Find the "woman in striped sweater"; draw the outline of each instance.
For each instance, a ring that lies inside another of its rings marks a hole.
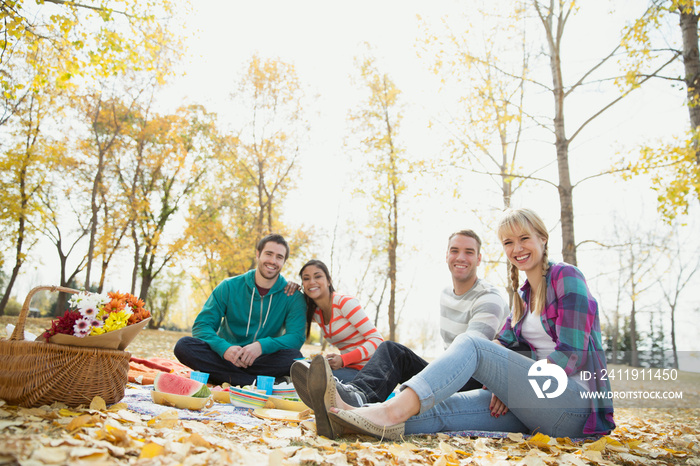
[[[350,382],[370,358],[377,348],[384,340],[379,332],[369,319],[356,298],[335,292],[327,266],[321,260],[310,260],[301,268],[300,275],[307,306],[307,339],[312,321],[316,322],[321,328],[325,339],[339,350],[341,354],[330,353],[326,356],[334,376],[344,383]]]

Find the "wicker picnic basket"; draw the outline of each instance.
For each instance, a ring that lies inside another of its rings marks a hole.
[[[107,404],[118,402],[123,398],[127,381],[130,353],[120,350],[71,346],[40,341],[24,341],[24,327],[32,297],[37,291],[46,290],[79,294],[78,290],[56,286],[40,286],[32,289],[26,298],[20,313],[18,323],[9,340],[0,340],[0,398],[9,404],[27,407],[35,407],[60,402],[72,407],[89,404],[96,395],[102,397]]]

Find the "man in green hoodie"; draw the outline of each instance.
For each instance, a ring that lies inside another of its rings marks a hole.
[[[281,235],[273,234],[265,237],[258,243],[256,252],[257,268],[238,276],[226,279],[215,288],[195,320],[192,330],[192,337],[183,337],[175,344],[174,353],[178,360],[194,370],[209,373],[209,382],[215,384],[248,385],[253,383],[260,374],[279,378],[289,375],[290,366],[296,358],[302,357],[299,350],[304,342],[305,316],[306,305],[302,295],[298,291],[289,296],[284,292],[287,282],[280,272],[289,255],[289,246]]]

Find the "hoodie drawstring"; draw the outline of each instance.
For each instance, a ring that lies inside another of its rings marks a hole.
[[[272,294],[270,294],[270,297],[267,311],[264,322],[263,321],[262,327],[264,327],[269,316],[272,300]]]
[[[251,296],[250,305],[249,315],[248,320],[246,332],[246,337],[248,336],[249,332],[249,328],[252,315],[252,310],[254,297],[255,291],[255,287],[253,287]]]

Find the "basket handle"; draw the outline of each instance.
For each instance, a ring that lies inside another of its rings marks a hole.
[[[38,286],[30,290],[25,300],[20,313],[18,323],[13,332],[9,340],[24,340],[24,331],[25,323],[32,298],[36,292],[44,290],[50,290],[52,293],[57,291],[76,294],[81,292],[78,290],[55,285],[53,286]]]

